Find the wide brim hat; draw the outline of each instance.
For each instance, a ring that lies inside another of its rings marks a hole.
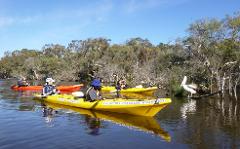
[[[55,80],[51,78],[47,78],[46,81],[46,82],[51,83],[55,82]]]

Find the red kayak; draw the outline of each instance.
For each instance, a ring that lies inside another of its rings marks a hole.
[[[17,85],[13,85],[11,88],[11,89],[19,91],[42,91],[43,87],[44,86],[24,86],[18,87]],[[80,85],[76,85],[62,86],[57,86],[57,90],[59,90],[61,92],[72,92],[77,91],[81,89],[82,86],[83,88],[83,84],[78,84]]]

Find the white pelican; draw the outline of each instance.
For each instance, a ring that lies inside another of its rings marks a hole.
[[[192,94],[196,94],[197,85],[195,84],[186,84],[187,80],[187,78],[185,75],[184,78],[181,84],[181,85],[184,89],[185,90],[191,93],[191,95],[192,97]]]

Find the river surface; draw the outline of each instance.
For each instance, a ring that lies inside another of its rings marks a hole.
[[[194,148],[205,149],[222,149],[229,148],[231,149],[240,148],[240,112],[239,103],[234,99],[227,98],[223,100],[219,97],[211,98],[207,98],[199,100],[181,99],[172,99],[173,102],[161,111],[153,118],[134,116],[104,112],[97,112],[47,103],[42,103],[34,99],[31,92],[23,92],[11,91],[10,86],[16,82],[12,80],[0,80],[0,149],[67,149],[65,148],[77,149],[146,149],[174,148],[182,149]]]

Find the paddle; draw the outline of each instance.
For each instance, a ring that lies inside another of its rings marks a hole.
[[[72,95],[75,97],[81,98],[84,97],[84,93],[80,91],[75,91],[77,92],[72,92]]]
[[[114,93],[118,91],[115,89],[113,90],[111,90],[110,93]]]
[[[143,86],[142,85],[138,85],[133,88],[143,88]],[[116,88],[115,90],[111,90],[110,93],[114,93],[118,91]],[[121,90],[124,89],[123,90],[127,88],[123,88]],[[120,91],[120,90],[119,90],[119,91]]]

